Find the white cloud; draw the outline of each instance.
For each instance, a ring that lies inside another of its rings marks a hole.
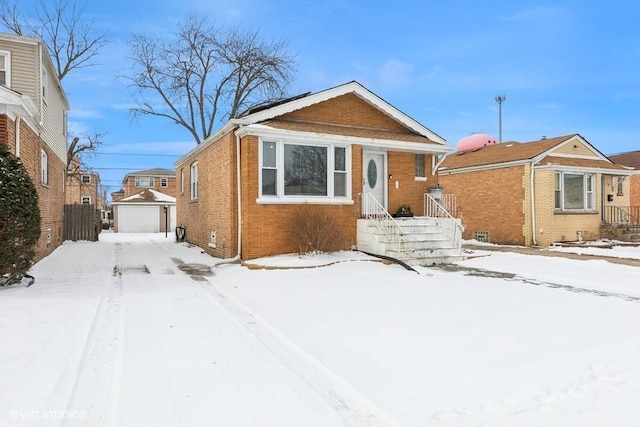
[[[498,19],[505,21],[535,21],[544,20],[548,19],[557,15],[558,11],[557,9],[549,7],[544,7],[540,6],[523,10],[509,15],[504,15]]]
[[[377,70],[378,79],[385,85],[395,87],[402,86],[411,82],[411,75],[413,71],[413,65],[396,59],[390,59],[380,67]]]

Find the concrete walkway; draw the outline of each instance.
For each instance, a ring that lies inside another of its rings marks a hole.
[[[511,246],[467,245],[463,245],[463,249],[470,250],[487,251],[508,252],[512,252],[530,255],[534,255],[565,258],[580,260],[604,260],[611,263],[632,266],[640,267],[640,260],[636,259],[623,258],[602,256],[598,255],[580,254],[565,252],[560,252],[548,250],[547,248]]]

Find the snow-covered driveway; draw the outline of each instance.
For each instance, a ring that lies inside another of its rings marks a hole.
[[[0,426],[26,425],[151,426],[340,426],[344,425],[451,426],[635,426],[640,418],[640,326],[640,268],[595,261],[579,261],[501,253],[460,263],[462,270],[420,269],[421,275],[350,253],[331,260],[349,260],[318,269],[252,270],[234,264],[208,269],[215,261],[197,248],[171,242],[162,235],[123,235],[106,233],[98,243],[67,243],[32,269],[37,282],[30,288],[18,287],[0,290]],[[297,265],[318,261],[285,257],[263,262]],[[512,274],[481,277],[466,274],[483,268]]]

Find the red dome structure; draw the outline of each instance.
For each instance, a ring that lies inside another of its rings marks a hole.
[[[495,137],[484,133],[475,133],[467,136],[463,138],[458,142],[456,152],[460,152],[474,149],[479,148],[490,145],[497,144]]]

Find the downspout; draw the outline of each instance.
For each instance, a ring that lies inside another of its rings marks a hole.
[[[21,140],[20,139],[20,134],[21,118],[22,117],[18,116],[16,117],[15,126],[16,128],[14,133],[15,133],[15,155],[18,159],[20,156],[20,144]]]
[[[532,162],[530,166],[530,192],[531,214],[531,218],[532,240],[532,245],[537,247],[536,232],[536,224],[535,205],[534,182],[534,176],[535,170]]]
[[[240,138],[236,133],[236,177],[237,187],[236,191],[237,197],[237,255],[231,258],[223,259],[217,262],[210,267],[213,268],[219,265],[237,262],[240,260],[241,256],[242,228],[242,210],[241,187],[240,156]]]

